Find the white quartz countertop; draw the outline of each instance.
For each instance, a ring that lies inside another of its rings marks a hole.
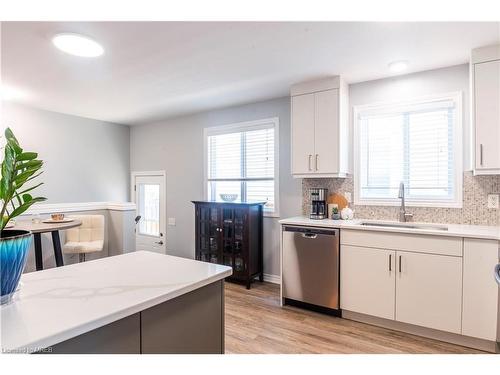
[[[366,226],[361,224],[366,222],[383,223],[392,223],[389,221],[371,220],[365,219],[343,220],[332,220],[330,219],[316,220],[303,216],[298,216],[280,220],[279,223],[283,225],[296,225],[320,227],[347,229],[403,233],[424,234],[428,235],[447,236],[485,239],[500,240],[500,226],[461,225],[457,224],[438,224],[420,223],[424,225],[435,225],[446,226],[448,230],[441,230],[429,228],[422,228],[382,227]],[[407,223],[410,224],[420,224],[418,223]]]
[[[21,279],[22,285],[11,303],[1,306],[1,346],[4,351],[28,352],[53,345],[113,322],[222,279],[233,274],[230,267],[144,251],[130,253],[72,265],[24,274]]]

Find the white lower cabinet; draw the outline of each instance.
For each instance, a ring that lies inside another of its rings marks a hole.
[[[340,270],[341,278],[340,289],[340,304],[342,309],[348,310],[388,319],[394,319],[395,307],[395,267],[396,251],[343,245],[341,249],[341,266]]]
[[[498,241],[478,239],[466,239],[464,241],[464,250],[463,267],[464,271],[462,333],[464,335],[494,341],[499,341],[500,337],[500,325],[498,313],[500,304],[500,290],[493,276],[493,270],[496,264],[500,262],[500,251]]]
[[[460,257],[429,254],[397,251],[396,298],[396,309],[395,320],[402,322],[439,330],[461,334],[462,287],[462,258]]]
[[[476,286],[463,286],[463,282],[477,277],[469,273],[463,278],[464,238],[437,236],[425,236],[413,234],[361,231],[345,229],[341,231],[340,268],[340,294],[341,308],[345,310],[413,325],[458,334],[462,334],[462,310],[463,288],[470,294],[467,299],[471,305],[474,299],[482,299],[482,306],[492,309],[491,314],[497,315],[493,305],[497,300],[488,302],[493,294],[493,287],[489,285],[487,296],[479,297],[473,290]],[[476,322],[478,311],[470,308],[469,314],[471,318],[470,329],[480,331],[482,323]],[[481,272],[485,272],[494,259],[491,253],[487,260],[481,261],[475,257],[475,263],[482,263]],[[484,329],[490,332],[492,325],[490,321]],[[469,263],[474,260],[469,256]]]

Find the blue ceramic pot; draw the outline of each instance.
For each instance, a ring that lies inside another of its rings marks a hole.
[[[0,295],[2,304],[10,301],[17,287],[26,263],[27,257],[31,242],[31,232],[23,230],[5,230],[1,232],[0,245],[0,264],[1,286],[1,291]]]

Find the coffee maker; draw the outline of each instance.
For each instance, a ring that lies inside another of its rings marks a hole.
[[[311,204],[310,219],[323,219],[327,218],[327,204],[326,200],[328,191],[328,189],[324,188],[310,188],[310,198]]]

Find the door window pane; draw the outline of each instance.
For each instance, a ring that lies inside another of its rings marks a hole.
[[[141,218],[138,226],[139,234],[154,236],[159,236],[160,232],[159,224],[160,210],[159,206],[160,184],[138,184],[139,193],[138,194],[139,214]]]

